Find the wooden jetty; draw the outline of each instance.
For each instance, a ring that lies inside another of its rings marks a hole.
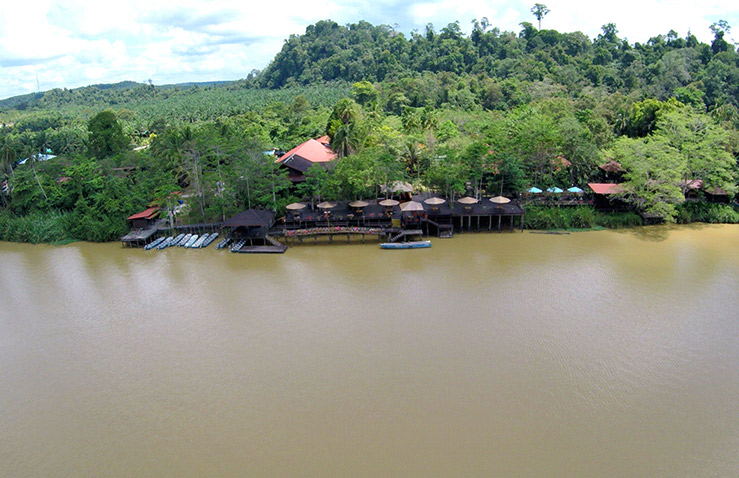
[[[270,228],[274,223],[274,214],[268,211],[258,210],[247,210],[229,219],[223,223],[223,227],[227,227],[231,229],[231,236],[235,242],[234,246],[231,248],[231,252],[238,253],[284,253],[287,247],[270,235]]]

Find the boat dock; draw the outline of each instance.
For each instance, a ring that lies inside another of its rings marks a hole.
[[[497,198],[487,199],[463,198],[450,202],[442,198],[417,196],[402,204],[394,200],[339,202],[326,202],[313,206],[297,202],[288,206],[288,213],[277,220],[272,212],[263,210],[246,210],[221,223],[177,226],[175,231],[161,230],[171,232],[180,232],[181,241],[172,239],[163,243],[170,246],[177,245],[186,247],[206,245],[221,234],[223,238],[216,249],[228,247],[235,253],[285,253],[289,244],[302,244],[306,238],[316,245],[323,236],[332,244],[336,238],[344,239],[350,244],[355,237],[364,244],[369,236],[378,242],[390,244],[419,241],[426,237],[452,238],[455,232],[476,231],[501,232],[505,228],[510,228],[511,233],[519,225],[523,231],[524,221],[524,210],[515,203],[496,203]],[[149,228],[146,238],[141,238],[140,231],[132,231],[129,236],[138,240],[135,244],[143,246],[155,239],[158,228]]]

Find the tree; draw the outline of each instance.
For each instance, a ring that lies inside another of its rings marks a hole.
[[[711,49],[715,55],[724,51],[728,51],[730,45],[723,38],[725,34],[730,33],[731,28],[726,20],[720,20],[714,23],[709,27],[714,35],[714,39],[711,45]]]
[[[701,180],[707,189],[721,188],[732,195],[736,192],[736,181],[734,173],[736,161],[731,152],[729,132],[715,124],[711,118],[706,115],[693,112],[687,109],[683,109],[665,114],[658,122],[654,137],[662,138],[682,156],[685,166],[681,184],[682,192],[686,193],[693,180]]]
[[[103,158],[108,157],[121,151],[128,145],[129,141],[128,137],[124,134],[123,129],[114,112],[109,110],[105,110],[94,116],[88,123],[88,130],[90,134],[89,143],[90,154],[98,158]]]
[[[154,200],[159,206],[165,208],[170,227],[170,229],[174,230],[175,209],[179,202],[180,195],[178,186],[173,180],[162,185],[154,191]]]
[[[13,172],[13,168],[16,157],[15,145],[12,140],[7,134],[2,137],[2,143],[0,146],[0,175],[6,175],[12,176]]]
[[[615,143],[612,149],[605,154],[620,163],[625,170],[622,197],[644,215],[662,219],[668,222],[674,222],[677,214],[676,205],[682,203],[685,199],[680,187],[680,182],[686,167],[684,159],[674,147],[661,136],[651,136],[647,138],[635,138],[621,137]]]
[[[360,120],[360,106],[350,98],[345,98],[340,100],[336,103],[328,120],[326,131],[330,137],[332,146],[340,157],[346,156],[355,151],[361,142],[362,131],[359,124]]]
[[[541,30],[541,20],[551,11],[543,4],[537,3],[532,7],[531,11],[535,17],[538,21],[539,28],[537,29]]]
[[[37,159],[37,154],[34,149],[30,148],[26,148],[26,152],[28,155],[27,161],[31,166],[35,180],[43,195],[45,200],[48,201],[48,197],[44,189],[38,176],[35,164]]]
[[[362,80],[362,81],[354,83],[351,88],[351,94],[358,103],[366,108],[374,108],[377,104],[379,93],[373,84],[366,80]]]
[[[326,188],[329,178],[329,171],[322,165],[317,163],[312,165],[309,170],[305,172],[305,181],[298,186],[298,194],[304,197],[310,198],[311,206],[314,206],[314,201],[320,203],[323,197],[325,199]]]

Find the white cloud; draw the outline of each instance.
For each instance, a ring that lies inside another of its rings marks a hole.
[[[470,32],[472,19],[488,18],[491,26],[518,32],[522,21],[537,22],[530,11],[533,1],[515,2],[496,0],[405,0],[335,0],[328,2],[313,0],[286,0],[279,2],[246,3],[240,0],[179,0],[107,2],[87,0],[26,0],[6,4],[0,19],[0,72],[4,79],[0,86],[0,98],[35,91],[37,72],[42,90],[57,87],[78,87],[93,83],[125,80],[144,81],[151,78],[156,84],[242,78],[252,70],[266,67],[289,35],[303,33],[307,25],[323,19],[331,19],[343,24],[365,19],[375,24],[398,25],[401,31],[423,30],[426,23],[433,23],[437,31],[456,20],[464,32]],[[737,6],[727,0],[706,0],[700,3],[686,0],[623,0],[617,3],[605,3],[580,0],[552,0],[545,2],[551,11],[543,20],[542,27],[566,31],[582,31],[593,39],[605,23],[615,23],[622,38],[642,42],[673,29],[683,36],[690,29],[701,41],[710,41],[709,24],[724,18],[739,29]]]

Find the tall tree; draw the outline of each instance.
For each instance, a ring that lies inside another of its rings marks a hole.
[[[124,134],[123,129],[114,112],[109,110],[105,110],[94,116],[88,123],[88,129],[90,134],[89,143],[89,148],[91,155],[100,158],[104,158],[120,152],[128,145],[129,141],[128,137]]]
[[[686,167],[685,160],[673,146],[660,135],[634,139],[623,136],[615,142],[607,155],[620,162],[625,171],[622,196],[644,215],[662,219],[668,222],[674,222],[677,214],[676,205],[682,203],[685,199],[680,187],[680,182]]]
[[[684,108],[677,111],[667,113],[658,122],[654,136],[662,138],[682,156],[685,166],[683,177],[680,183],[684,194],[695,180],[701,180],[707,189],[720,188],[733,195],[736,191],[736,180],[734,172],[736,165],[736,160],[731,151],[730,133],[714,123],[711,117]]]
[[[534,15],[538,21],[538,25],[540,31],[541,29],[541,21],[550,11],[545,4],[536,3],[532,8],[531,11]]]

